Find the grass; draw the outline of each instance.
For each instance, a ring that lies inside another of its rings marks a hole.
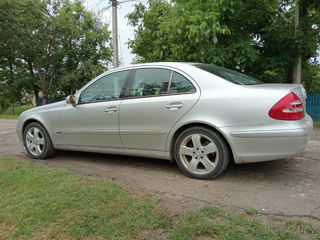
[[[243,210],[245,211],[244,212],[249,215],[253,215],[258,213],[259,212],[255,209],[251,208],[247,208]]]
[[[235,239],[287,239],[291,240],[302,239],[320,239],[320,231],[307,223],[292,219],[278,226],[272,225],[265,225],[258,220],[258,211],[250,208],[243,214],[237,214],[210,206],[204,207],[197,211],[191,212],[179,217],[170,217],[167,211],[162,208],[156,200],[138,197],[116,184],[108,181],[78,174],[65,169],[43,166],[28,162],[0,156],[0,239],[156,239]]]
[[[24,105],[26,106],[15,106],[14,111],[14,115],[18,116],[23,112],[33,107],[34,106],[28,105]],[[6,109],[2,114],[5,115],[10,115],[10,107]]]
[[[42,166],[22,161],[1,157],[0,162],[0,239],[100,239],[149,239],[153,232],[159,229],[168,227],[170,220],[157,208],[156,201],[149,199],[139,199],[128,193],[121,187],[113,183],[74,173],[68,170]]]
[[[0,118],[9,119],[17,119],[21,113],[33,107],[34,106],[28,105],[24,106],[15,106],[14,113],[14,115],[11,115],[10,112],[10,107],[0,114]]]
[[[18,115],[14,115],[0,114],[0,118],[5,119],[18,119],[19,116]]]
[[[313,124],[314,127],[316,128],[320,128],[320,121],[314,121]]]
[[[186,240],[199,239],[217,239],[234,240],[238,239],[245,240],[250,240],[254,239],[261,240],[288,240],[311,239],[315,240],[320,238],[320,230],[314,228],[309,224],[301,221],[293,220],[281,225],[264,225],[258,220],[253,220],[248,218],[244,215],[236,214],[230,211],[223,211],[214,207],[205,207],[196,212],[190,213],[181,219],[171,233],[169,238],[177,240],[182,239]],[[296,222],[300,224],[295,224]]]

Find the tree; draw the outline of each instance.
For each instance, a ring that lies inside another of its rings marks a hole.
[[[37,17],[38,10],[38,6],[33,5],[31,1],[25,1],[25,2],[13,0],[11,1],[1,1],[0,4],[0,56],[0,86],[2,102],[10,101],[12,106],[14,106],[14,102],[21,98],[22,89],[28,89],[30,81],[30,77],[26,71],[27,67],[26,63],[23,59],[21,53],[21,46],[24,42],[21,33],[24,32],[26,19],[33,17]],[[25,11],[25,17],[20,16],[23,8]],[[15,110],[11,107],[11,114]],[[18,7],[13,9],[12,5]]]
[[[58,22],[59,25],[64,27],[69,34],[64,34],[62,41],[62,48],[65,51],[63,55],[64,59],[62,64],[57,69],[61,80],[59,87],[68,91],[67,93],[72,94],[83,85],[106,69],[106,65],[111,59],[112,52],[110,46],[110,33],[105,25],[93,17],[91,13],[85,10],[81,2],[76,2],[64,6],[60,11]]]
[[[16,79],[23,80],[24,86],[33,91],[36,96],[41,89],[43,96],[43,104],[47,103],[49,95],[56,96],[58,91],[67,94],[74,93],[79,86],[87,82],[93,77],[105,70],[107,65],[111,58],[110,43],[110,33],[105,25],[84,8],[81,1],[55,0],[4,0],[0,2],[0,27],[1,31],[0,44],[0,48],[5,50],[1,56],[1,72],[3,77],[1,81],[4,86],[14,86],[13,75]],[[18,71],[29,76],[24,78],[18,77]],[[14,66],[10,76],[10,66]],[[16,90],[21,93],[21,89]]]
[[[300,24],[295,35],[294,18],[295,2],[291,0],[253,0],[249,1],[241,0],[222,0],[202,1],[190,0],[186,1],[176,0],[169,2],[158,0],[149,0],[147,7],[140,4],[136,5],[135,10],[128,15],[129,22],[135,29],[135,38],[128,43],[134,53],[138,55],[141,61],[180,61],[214,63],[243,72],[267,82],[293,82],[293,69],[298,59],[301,55],[304,69],[311,64],[310,59],[315,56],[319,45],[320,10],[318,1],[302,0],[300,5],[304,12],[301,16]]]

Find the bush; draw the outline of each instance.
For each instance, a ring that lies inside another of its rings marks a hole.
[[[3,113],[8,107],[9,109],[10,103],[5,97],[1,96],[0,97],[0,113]]]

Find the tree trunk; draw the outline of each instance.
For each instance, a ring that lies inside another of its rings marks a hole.
[[[28,62],[29,71],[32,78],[33,78],[34,80],[35,76],[33,68],[32,61],[30,60],[26,61]],[[33,80],[33,86],[32,84],[34,94],[36,99],[38,99],[39,88],[34,82]]]
[[[290,67],[289,71],[286,72],[286,83],[290,84],[293,83],[293,71],[291,71],[295,68]]]
[[[294,74],[293,77],[293,83],[297,84],[301,84],[302,82],[302,77],[301,79],[302,73],[302,64],[301,57],[299,57],[296,64],[293,69]]]
[[[39,76],[40,82],[40,87],[42,94],[42,96],[43,100],[42,105],[46,105],[48,101],[48,94],[46,86],[46,79],[49,67],[48,66],[43,74],[42,75],[39,64],[37,60],[34,60],[34,63],[36,67]]]
[[[14,103],[11,103],[10,111],[10,115],[14,115]]]
[[[302,65],[301,62],[301,56],[299,56],[295,65],[293,69],[293,83],[300,84],[301,84]],[[295,13],[295,28],[294,33],[296,37],[297,30],[299,26],[300,10],[300,5],[299,0],[296,0]]]
[[[42,105],[46,105],[48,102],[48,94],[47,93],[43,93],[43,100]]]

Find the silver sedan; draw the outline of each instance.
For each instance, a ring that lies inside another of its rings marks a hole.
[[[230,162],[241,163],[255,162],[287,158],[296,155],[305,148],[313,125],[312,119],[305,112],[306,93],[301,84],[264,84],[258,80],[237,72],[211,64],[185,63],[149,63],[120,68],[105,72],[88,83],[73,96],[70,96],[64,101],[31,109],[21,114],[17,126],[17,133],[21,142],[32,157],[42,159],[52,156],[58,149],[130,155],[159,158],[176,161],[182,172],[188,176],[201,179],[211,179],[220,175],[226,168]]]

